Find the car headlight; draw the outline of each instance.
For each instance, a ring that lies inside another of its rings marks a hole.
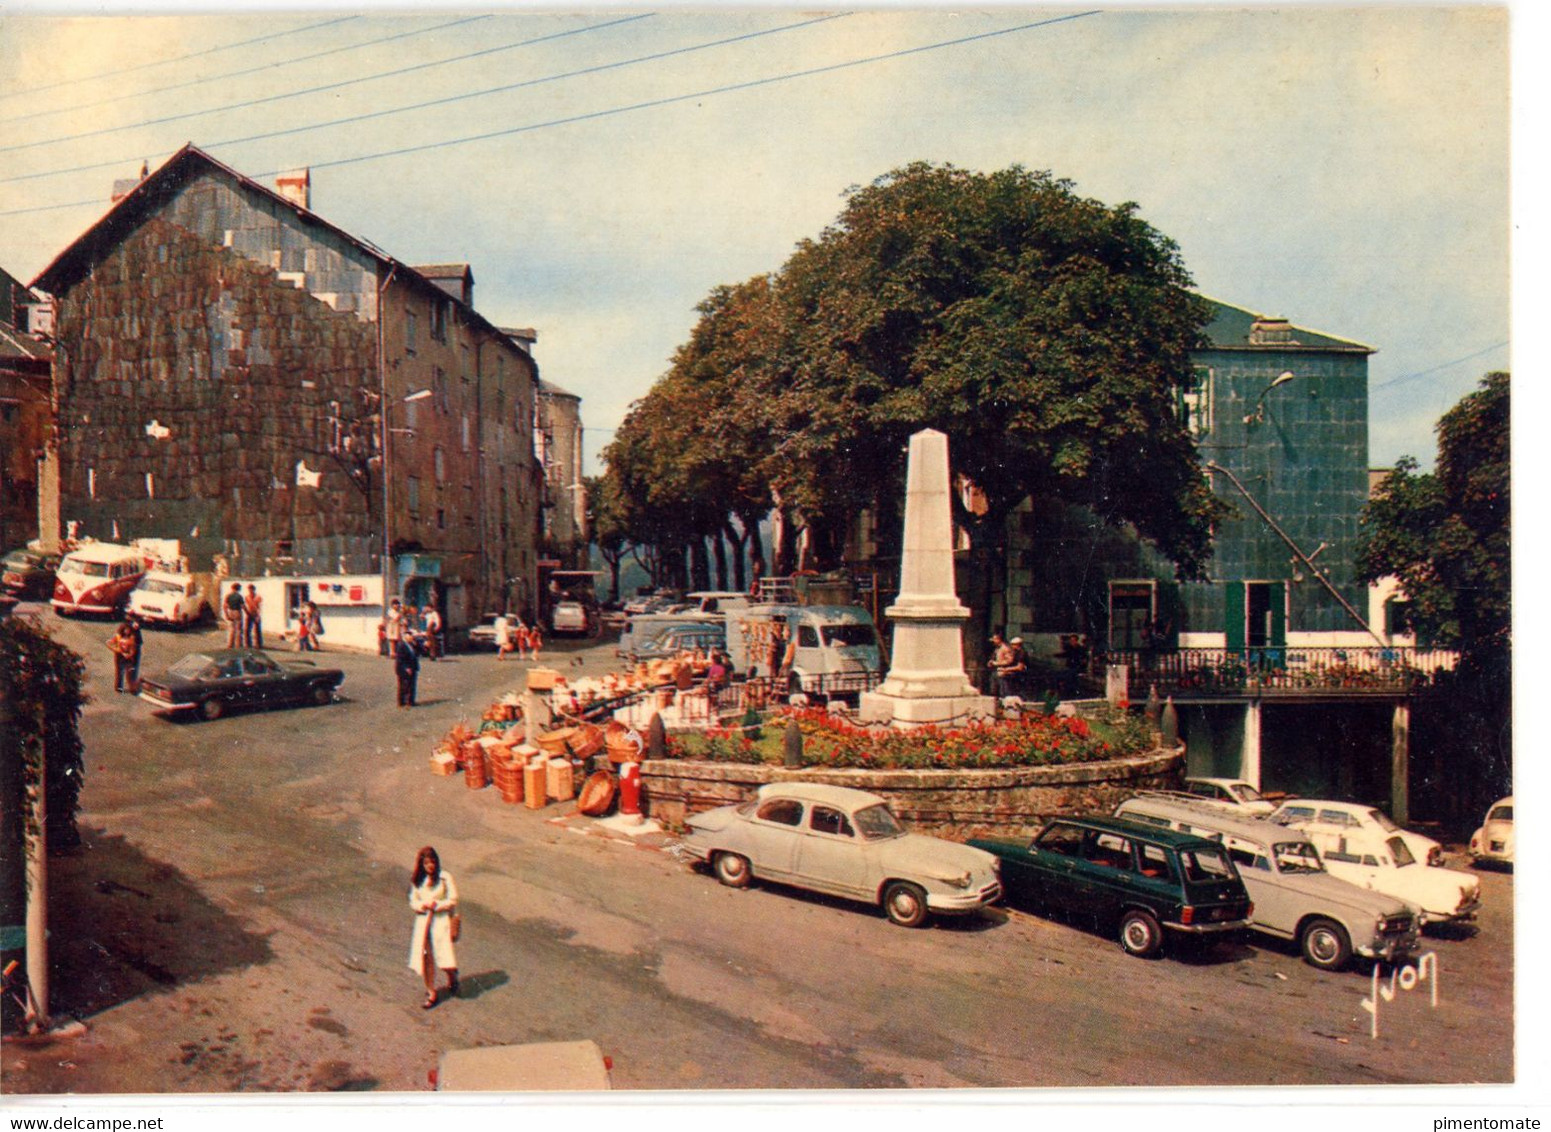
[[[950,886],[961,889],[967,888],[971,882],[971,875],[969,870],[957,875],[945,875],[939,878]]]

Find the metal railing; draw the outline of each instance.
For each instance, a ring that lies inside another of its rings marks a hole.
[[[1432,681],[1437,673],[1454,669],[1459,654],[1452,650],[1399,647],[1319,647],[1263,646],[1237,650],[1189,648],[1174,650],[1142,650],[1109,652],[1105,663],[1126,665],[1133,700],[1155,686],[1160,695],[1288,696],[1402,694]]]

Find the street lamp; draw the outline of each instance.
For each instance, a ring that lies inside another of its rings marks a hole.
[[[1292,371],[1284,371],[1275,378],[1257,398],[1254,409],[1243,417],[1243,423],[1247,425],[1264,423],[1265,398],[1274,389],[1294,379],[1295,375]]]

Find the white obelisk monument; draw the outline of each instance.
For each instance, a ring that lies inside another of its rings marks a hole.
[[[882,686],[861,696],[859,715],[868,722],[887,722],[906,727],[932,723],[955,727],[994,714],[994,699],[981,695],[965,676],[961,629],[970,612],[956,596],[947,436],[930,428],[913,434],[909,446],[900,593],[885,613],[894,626],[891,668]]]

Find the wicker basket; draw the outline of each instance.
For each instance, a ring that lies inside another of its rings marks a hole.
[[[504,803],[517,804],[524,800],[522,763],[507,748],[499,748],[491,752],[490,763],[494,783]]]
[[[536,759],[523,766],[522,771],[524,800],[527,807],[536,809],[544,807],[547,801],[546,792],[546,768],[542,759]]]
[[[431,757],[430,762],[432,773],[439,776],[451,776],[457,773],[457,766],[455,758],[448,752],[439,751]]]
[[[556,670],[544,668],[533,668],[527,672],[527,688],[531,691],[552,691],[561,674]]]
[[[553,756],[565,755],[568,750],[568,743],[578,730],[573,727],[566,727],[538,734],[536,744],[546,755]]]
[[[476,742],[464,745],[464,762],[465,784],[469,789],[482,789],[489,784],[489,779],[484,748]]]
[[[616,790],[615,778],[608,771],[598,770],[588,777],[578,797],[577,810],[586,816],[600,816],[606,813],[612,804]]]
[[[561,756],[549,758],[546,768],[546,794],[552,800],[571,800],[574,796],[574,769],[568,757]]]
[[[570,752],[577,758],[585,759],[603,750],[604,746],[604,730],[592,724],[584,724],[575,729],[576,733],[569,739]]]

